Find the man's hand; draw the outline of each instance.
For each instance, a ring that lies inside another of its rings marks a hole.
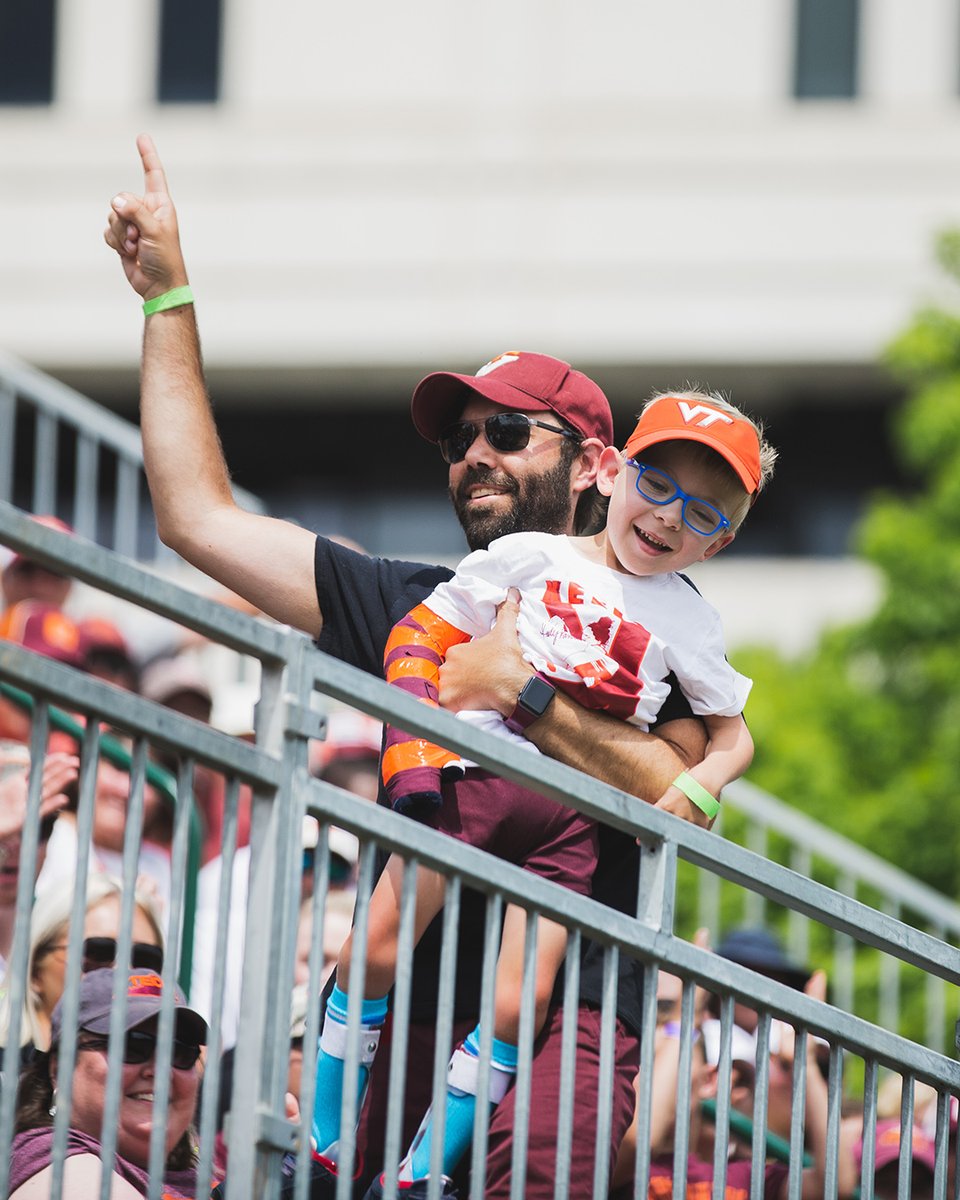
[[[128,280],[135,291],[146,300],[188,283],[188,279],[180,247],[176,211],[169,195],[164,171],[152,139],[142,133],[137,140],[144,175],[143,196],[123,192],[113,198],[104,236],[106,243],[117,252]]]
[[[500,606],[495,624],[488,634],[450,648],[439,673],[439,699],[441,707],[453,711],[497,711],[506,717],[514,711],[519,692],[535,672],[522,656],[516,627],[519,610],[519,595],[515,589],[510,589],[507,598]]]
[[[670,786],[660,799],[656,803],[655,807],[679,817],[684,820],[707,829],[711,824],[706,814],[699,808],[678,788]]]

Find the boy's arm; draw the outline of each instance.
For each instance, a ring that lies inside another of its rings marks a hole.
[[[243,510],[236,505],[204,382],[194,305],[188,304],[146,317],[141,376],[141,423],[145,465],[160,538],[188,561],[274,618],[317,636],[322,622],[314,581],[314,535],[305,529]],[[151,139],[143,134],[137,141],[144,174],[143,196],[123,193],[114,198],[104,239],[117,253],[132,289],[148,300],[189,282],[179,240],[176,211],[168,191],[162,164]]]
[[[582,707],[560,690],[544,714],[526,728],[525,735],[545,754],[651,803],[662,797],[678,774],[701,760],[706,743],[706,729],[698,718],[674,720],[648,734],[616,718]],[[502,606],[491,632],[450,650],[439,677],[441,706],[451,710],[478,709],[496,710],[506,717],[513,712],[519,692],[534,672],[522,657],[516,632],[517,604],[512,595]],[[677,815],[705,827],[708,818],[682,794],[677,803]]]
[[[752,761],[754,749],[752,738],[742,716],[726,717],[710,715],[703,718],[707,731],[707,744],[704,759],[687,772],[714,797],[718,799],[724,787],[744,773]],[[680,789],[670,788],[675,792]]]

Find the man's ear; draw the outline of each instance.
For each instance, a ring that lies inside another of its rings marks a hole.
[[[589,438],[581,442],[578,456],[573,465],[571,481],[571,486],[574,493],[579,493],[585,491],[596,483],[599,464],[604,447],[603,442],[597,438]]]
[[[600,494],[608,497],[612,494],[616,480],[622,468],[623,462],[621,454],[614,446],[602,447],[599,453],[595,482]]]
[[[733,531],[725,534],[711,543],[698,561],[705,561],[712,557],[731,544],[735,538],[737,532]]]

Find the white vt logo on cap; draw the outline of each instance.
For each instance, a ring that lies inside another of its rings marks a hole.
[[[517,352],[506,352],[485,363],[476,373],[476,377],[481,377],[506,364],[518,361],[520,354]]]
[[[728,424],[732,424],[734,420],[731,416],[716,409],[698,404],[692,407],[686,400],[679,400],[678,405],[685,423],[689,424],[699,417],[697,424],[701,427],[707,428],[718,421]]]

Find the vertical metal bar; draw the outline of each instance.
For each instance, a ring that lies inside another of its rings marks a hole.
[[[926,974],[926,1046],[938,1053],[943,1054],[945,1046],[945,1032],[946,1014],[945,1001],[946,983],[932,972]],[[935,924],[928,931],[935,937],[942,941],[946,937],[943,925]]]
[[[876,1058],[867,1058],[865,1064],[861,1177],[861,1194],[869,1197],[872,1192],[873,1180],[875,1169],[878,1079],[878,1066]]]
[[[842,1108],[842,1077],[843,1071],[842,1048],[837,1042],[831,1042],[830,1047],[828,1082],[828,1103],[826,1141],[826,1157],[824,1183],[825,1200],[835,1200],[838,1194],[839,1177],[838,1172],[838,1162]]]
[[[358,1110],[358,1086],[360,1059],[360,1034],[362,1002],[364,998],[369,927],[369,902],[374,880],[376,844],[368,841],[361,854],[359,880],[348,987],[347,1051],[344,1060],[343,1088],[338,1149],[338,1175],[335,1200],[348,1200],[352,1192],[352,1182],[356,1145],[356,1126]]]
[[[915,1078],[909,1074],[904,1074],[902,1078],[900,1124],[900,1146],[898,1174],[899,1189],[898,1200],[910,1200],[912,1184],[913,1144],[913,1132],[915,1097]]]
[[[640,851],[637,918],[647,926],[668,933],[673,932],[676,883],[677,847],[674,841],[642,843]]]
[[[854,997],[855,945],[853,939],[847,934],[834,932],[834,967],[831,981],[835,994],[834,1005],[848,1012],[854,1012]],[[855,899],[857,892],[857,880],[848,873],[842,873],[838,880],[837,887],[840,892]]]
[[[882,953],[880,961],[880,981],[879,1022],[882,1027],[894,1033],[898,1033],[900,1024],[900,983],[901,965],[899,959],[888,953]],[[893,899],[887,898],[882,909],[895,919],[899,920],[901,915],[901,907],[899,902]]]
[[[579,989],[582,935],[578,928],[574,928],[570,934],[565,964],[560,1081],[560,1103],[558,1115],[557,1148],[554,1200],[568,1200],[569,1195],[573,1124],[577,1034],[579,1006]]]
[[[720,1031],[716,1120],[715,1131],[713,1200],[723,1200],[726,1190],[726,1173],[729,1145],[729,1122],[731,1103],[732,1069],[732,1035],[735,1001],[733,995],[727,994],[722,997],[720,1007]]]
[[[447,880],[442,929],[438,998],[437,1038],[434,1060],[432,1103],[434,1107],[435,1140],[431,1146],[431,1177],[428,1190],[431,1200],[439,1196],[441,1181],[437,1157],[442,1152],[445,1130],[445,1104],[447,1067],[452,1041],[456,967],[461,899],[461,881],[459,876],[451,875]]]
[[[400,1144],[402,1133],[409,1033],[417,889],[418,863],[415,858],[406,861],[401,892],[396,979],[393,994],[391,1021],[392,1025],[392,1037],[384,1155],[385,1183],[384,1200],[392,1200],[396,1196],[398,1171],[402,1149]],[[499,945],[499,927],[494,931]]]
[[[0,500],[12,502],[14,498],[14,472],[16,428],[16,392],[8,385],[0,380]],[[5,1158],[1,1160],[4,1164],[4,1170],[8,1169]]]
[[[788,934],[787,938],[789,951],[795,961],[805,963],[809,961],[810,952],[809,939],[810,919],[805,915],[791,908],[788,917]],[[812,856],[808,847],[794,843],[790,853],[790,868],[805,878],[812,877]]]
[[[114,511],[114,548],[117,553],[134,559],[137,555],[137,537],[139,517],[139,502],[140,468],[139,464],[118,454],[117,464],[116,493]]]
[[[792,1081],[790,1141],[790,1153],[788,1183],[789,1200],[801,1200],[803,1181],[804,1134],[807,1085],[807,1046],[808,1034],[805,1028],[796,1029]]]
[[[480,1062],[471,1163],[471,1170],[475,1191],[482,1191],[482,1183],[485,1179],[490,1111],[489,1097],[490,1085],[490,1071],[495,1015],[495,998],[496,966],[501,939],[503,900],[501,894],[495,893],[487,899],[485,917],[482,979],[479,1017],[480,1039]]]
[[[600,1062],[598,1076],[598,1107],[594,1172],[594,1196],[598,1198],[607,1196],[610,1168],[612,1132],[612,1107],[614,1087],[614,1059],[619,973],[619,950],[615,945],[605,948],[602,993],[600,1044]]]
[[[674,1195],[686,1196],[691,1106],[691,1080],[695,987],[694,981],[684,980],[681,1003],[681,1029],[675,1109],[674,1142]]]
[[[750,1192],[751,1200],[763,1200],[764,1168],[766,1157],[766,1137],[769,1090],[770,1043],[771,1017],[769,1011],[760,1011],[758,1020],[756,1054],[756,1077],[753,1119],[753,1135],[751,1151],[751,1175]]]
[[[136,886],[142,837],[146,764],[146,748],[142,739],[137,739],[133,747],[123,849],[121,915],[116,961],[117,965],[129,963],[133,936],[133,922],[136,905]],[[102,1171],[99,1195],[101,1200],[110,1200],[120,1106],[120,1095],[122,1071],[122,1048],[125,1032],[124,1025],[127,1005],[128,977],[126,970],[117,969],[115,973],[108,1045],[108,1072],[100,1143]]]
[[[34,458],[33,511],[40,514],[56,512],[57,453],[58,429],[56,418],[51,414],[38,408],[36,412]]]
[[[950,1096],[948,1092],[938,1090],[937,1099],[936,1122],[934,1143],[935,1147],[934,1191],[933,1200],[947,1200],[947,1184],[949,1149]]]
[[[299,1100],[301,1114],[300,1143],[297,1148],[294,1184],[294,1200],[307,1200],[310,1184],[311,1143],[310,1138],[315,1099],[320,1025],[321,974],[324,960],[324,929],[330,878],[329,825],[321,823],[313,871],[313,882],[311,940],[308,964],[309,996],[303,1041],[301,1085]],[[198,1195],[205,1195],[198,1187]]]
[[[753,926],[760,926],[764,924],[766,919],[766,901],[764,896],[758,892],[752,891],[746,891],[744,905],[744,915],[746,923]],[[747,848],[764,858],[768,857],[768,828],[756,821],[748,826],[746,838]]]
[[[49,729],[47,705],[39,701],[34,708],[31,731],[30,762],[33,766],[29,779],[26,817],[21,837],[19,872],[17,883],[13,942],[5,976],[8,987],[9,1015],[5,1056],[10,1060],[19,1052],[22,1016],[27,985],[27,973],[30,945],[30,915],[32,907],[39,837],[42,772],[39,768],[45,751]],[[13,1086],[0,1087],[0,1197],[8,1194],[10,1151],[16,1112],[17,1088]]]
[[[98,766],[99,726],[95,720],[89,720],[85,727],[82,745],[77,816],[77,866],[68,940],[67,966],[61,1003],[62,1027],[58,1057],[57,1083],[58,1091],[52,1153],[51,1197],[59,1198],[62,1192],[64,1163],[72,1101],[72,1087],[76,1056],[81,951]]]
[[[77,429],[77,433],[73,509],[72,517],[74,531],[82,537],[95,541],[97,535],[99,442],[93,435],[86,431]]]
[[[218,1105],[220,1088],[222,1033],[219,1016],[223,1007],[234,865],[238,821],[239,781],[234,777],[228,780],[226,789],[221,840],[220,871],[217,908],[217,924],[218,932],[214,962],[209,1030],[205,1062],[204,1084],[200,1118],[200,1146],[197,1191],[199,1197],[210,1193]]]
[[[158,1025],[158,1038],[155,1063],[154,1096],[155,1118],[150,1140],[148,1200],[161,1200],[166,1153],[165,1140],[171,1088],[172,1060],[175,1016],[174,1011],[174,994],[178,974],[183,915],[183,900],[191,820],[194,803],[193,789],[194,763],[192,758],[185,756],[179,762],[172,846],[170,914],[168,927],[169,937],[162,975],[163,989]]]
[[[658,964],[654,962],[644,965],[642,1026],[641,1030],[640,1069],[638,1094],[634,1194],[634,1200],[646,1200],[650,1174],[650,1149],[654,1053],[657,1021],[657,992]]]
[[[524,950],[524,961],[520,1011],[517,1075],[515,1086],[516,1096],[511,1167],[511,1200],[524,1200],[526,1187],[529,1116],[535,1013],[535,998],[537,941],[539,914],[534,908],[527,911]]]

